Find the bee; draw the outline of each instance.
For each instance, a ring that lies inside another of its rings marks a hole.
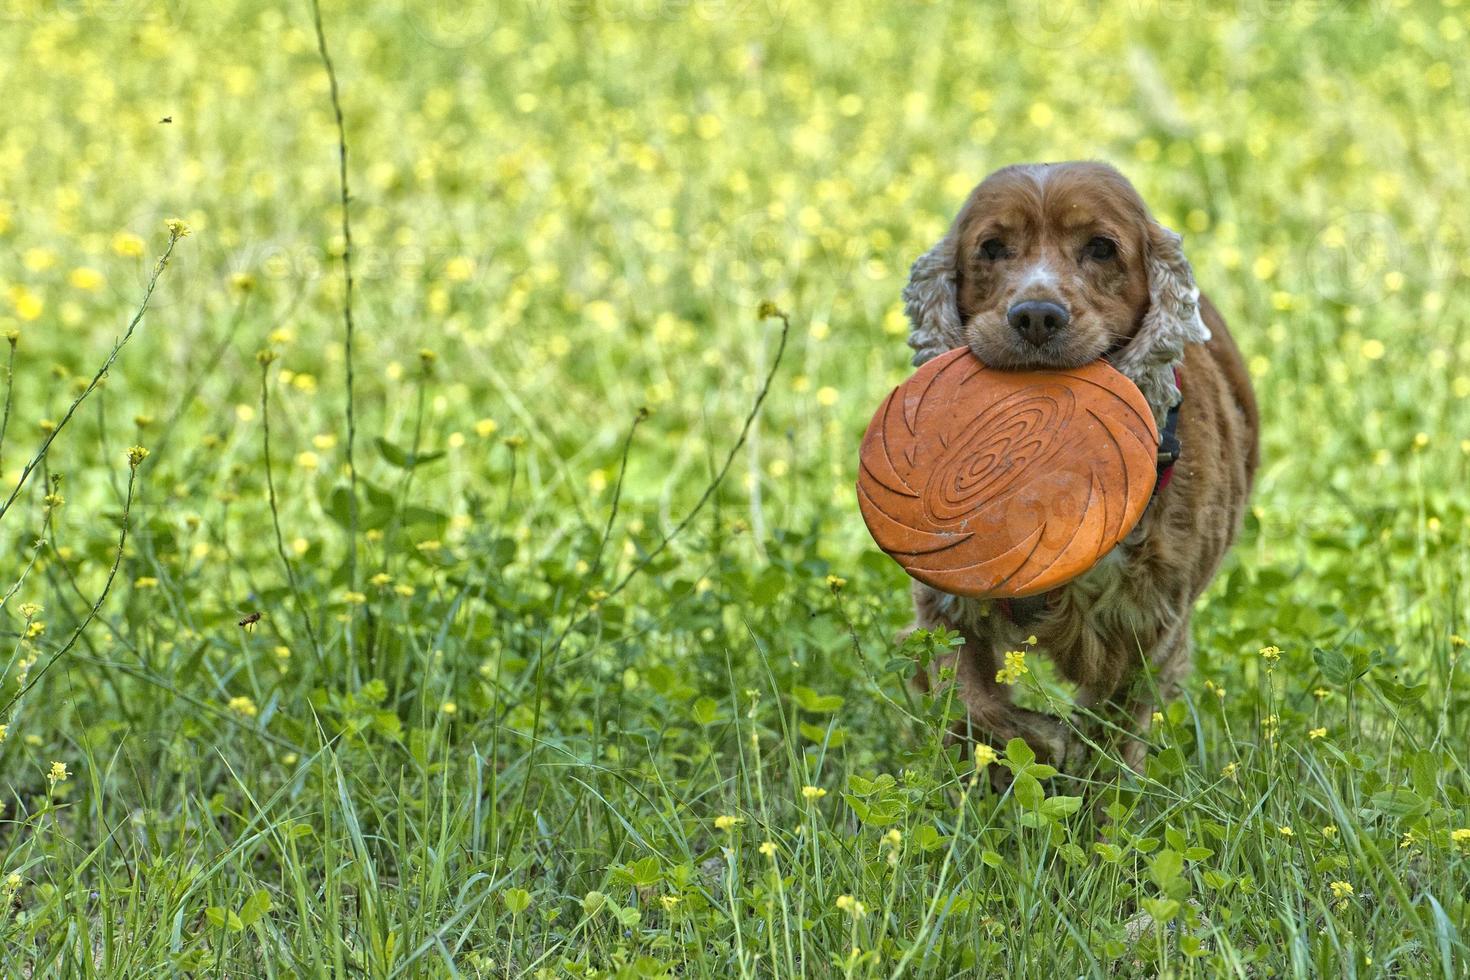
[[[238,625],[248,631],[252,631],[254,625],[260,621],[263,617],[263,612],[255,611],[248,614],[238,621]]]
[[[166,116],[159,120],[159,124],[170,124],[174,121],[172,116]]]

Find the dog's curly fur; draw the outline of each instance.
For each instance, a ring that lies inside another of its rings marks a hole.
[[[1011,166],[992,174],[973,191],[944,238],[915,262],[904,294],[915,366],[954,347],[969,346],[985,363],[1002,368],[1068,368],[1103,357],[1140,387],[1160,425],[1184,392],[1177,430],[1183,449],[1169,485],[1154,499],[1138,527],[1091,571],[1048,594],[1044,609],[1033,622],[1016,625],[992,602],[955,597],[915,582],[916,627],[945,626],[962,634],[965,643],[937,662],[934,669],[953,669],[958,695],[968,710],[970,734],[1000,744],[1019,735],[1048,762],[1074,769],[1088,756],[1087,739],[1057,717],[1019,708],[995,677],[1004,651],[1017,648],[1030,633],[1078,690],[1078,703],[1107,720],[1106,731],[1146,732],[1153,714],[1155,692],[1168,697],[1189,668],[1191,606],[1208,584],[1238,530],[1257,465],[1258,409],[1237,348],[1219,314],[1197,288],[1179,236],[1156,222],[1131,184],[1111,166],[1089,162]],[[1068,324],[1040,345],[1025,339],[1006,322],[1008,309],[1024,299],[1056,303],[1069,312]],[[1127,738],[1121,756],[1136,768],[1144,758],[1144,743]]]

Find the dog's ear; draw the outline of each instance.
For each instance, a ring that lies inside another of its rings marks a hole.
[[[1190,265],[1183,252],[1180,235],[1152,221],[1146,245],[1145,259],[1150,303],[1137,333],[1114,360],[1114,365],[1137,382],[1146,375],[1158,373],[1160,386],[1169,390],[1160,392],[1171,404],[1179,398],[1170,372],[1158,370],[1179,361],[1187,344],[1207,342],[1212,336],[1200,317],[1199,293]],[[1153,401],[1152,393],[1145,386],[1145,393]]]
[[[908,343],[915,351],[912,363],[917,366],[942,353],[965,344],[958,306],[955,238],[951,232],[913,263],[909,281],[902,294],[910,324]]]

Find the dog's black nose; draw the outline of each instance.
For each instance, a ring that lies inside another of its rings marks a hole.
[[[1041,346],[1057,332],[1068,324],[1070,316],[1066,308],[1056,303],[1044,301],[1028,300],[1013,305],[1008,312],[1008,321],[1012,328],[1034,346]]]

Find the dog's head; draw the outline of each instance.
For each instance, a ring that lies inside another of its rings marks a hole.
[[[1175,361],[1188,343],[1210,338],[1197,309],[1198,292],[1177,235],[1156,222],[1131,184],[1109,165],[1090,162],[1010,166],[987,177],[971,194],[945,237],[915,263],[904,295],[916,365],[954,347],[968,345],[985,364],[1006,369],[1078,367],[1111,352],[1116,365],[1131,375]]]

